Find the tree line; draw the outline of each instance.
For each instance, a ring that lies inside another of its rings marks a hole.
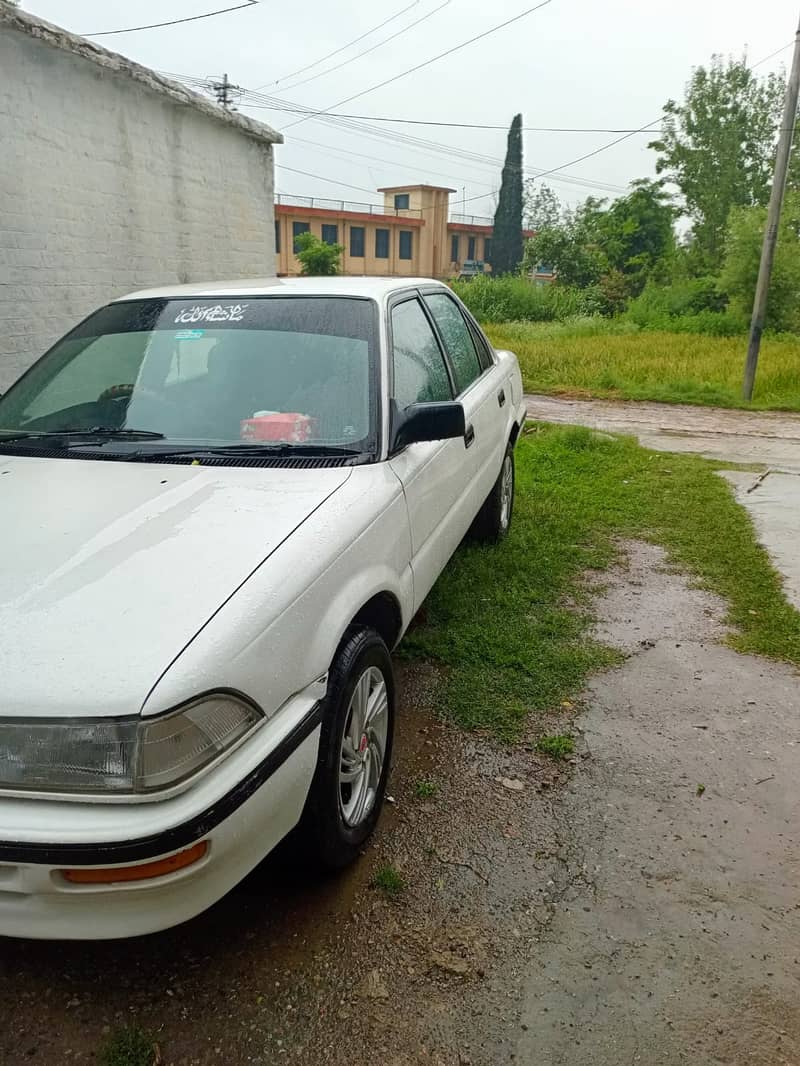
[[[495,222],[493,274],[528,272],[544,263],[557,274],[556,286],[583,291],[585,303],[607,313],[650,307],[677,314],[710,313],[727,316],[727,322],[745,328],[753,299],[785,86],[783,75],[774,73],[759,78],[742,59],[714,56],[710,64],[693,70],[682,101],[669,100],[664,107],[660,133],[648,146],[656,153],[656,178],[633,180],[627,194],[611,201],[590,197],[573,209],[564,206],[550,187],[534,179],[522,182],[521,115],[512,124]],[[800,158],[793,154],[766,322],[774,330],[800,331]],[[536,231],[535,237],[522,244],[522,226]]]

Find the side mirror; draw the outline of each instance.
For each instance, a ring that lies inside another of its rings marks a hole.
[[[435,441],[465,436],[466,426],[463,406],[457,402],[420,403],[411,405],[401,412],[397,408],[393,400],[392,405],[390,454],[394,454],[411,443]]]

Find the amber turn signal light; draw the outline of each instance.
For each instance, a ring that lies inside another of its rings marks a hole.
[[[189,866],[203,858],[208,849],[208,841],[200,841],[189,848],[167,858],[133,866],[96,868],[67,869],[60,871],[65,880],[73,884],[93,885],[140,881],[163,876]]]

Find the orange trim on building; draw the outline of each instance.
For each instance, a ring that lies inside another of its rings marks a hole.
[[[426,224],[424,219],[392,215],[375,214],[364,212],[293,206],[289,204],[275,204],[275,214],[297,217],[313,217],[354,221],[361,223],[372,221],[379,223],[401,225],[405,228],[412,227],[420,227]]]

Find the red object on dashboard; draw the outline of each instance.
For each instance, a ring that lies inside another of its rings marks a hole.
[[[267,412],[258,412],[251,418],[242,420],[240,427],[240,435],[243,440],[301,443],[313,438],[317,432],[317,421],[310,416],[299,413]]]

